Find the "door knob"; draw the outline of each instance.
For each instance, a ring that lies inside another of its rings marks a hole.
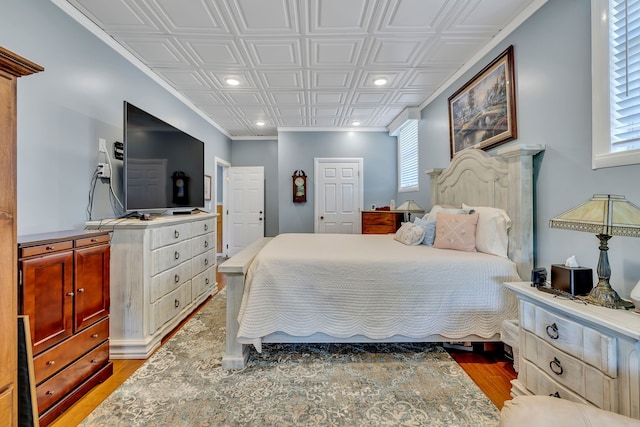
[[[320,219],[323,220],[324,220],[324,216],[320,216]]]

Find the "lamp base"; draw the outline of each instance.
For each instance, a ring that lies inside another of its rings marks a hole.
[[[614,309],[633,309],[635,305],[631,302],[622,300],[614,289],[609,286],[605,285],[604,286],[600,283],[591,290],[589,294],[581,299],[588,303]]]

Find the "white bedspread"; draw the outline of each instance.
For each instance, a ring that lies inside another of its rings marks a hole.
[[[456,340],[471,335],[487,338],[499,334],[502,320],[517,318],[517,299],[501,285],[504,281],[520,281],[514,263],[507,259],[487,254],[438,249],[423,245],[408,247],[394,240],[392,235],[298,234],[282,234],[271,240],[255,258],[248,271],[242,304],[239,314],[238,342],[255,345],[260,352],[262,337],[279,331],[294,336],[308,336],[319,332],[339,339],[362,335],[370,339],[383,340],[398,334],[415,340],[437,334]]]

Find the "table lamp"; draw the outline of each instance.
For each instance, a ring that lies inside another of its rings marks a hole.
[[[418,205],[415,201],[411,200],[404,201],[401,205],[396,208],[396,211],[400,211],[405,212],[405,215],[408,215],[408,220],[406,221],[410,222],[411,220],[411,213],[424,213],[425,211],[423,208]]]
[[[608,241],[614,236],[640,237],[640,209],[632,203],[626,200],[624,196],[595,194],[592,198],[576,207],[565,212],[550,220],[549,224],[550,228],[558,228],[576,231],[595,233],[600,241],[600,253],[597,267],[598,283],[584,299],[587,303],[618,309],[633,308],[633,304],[621,299],[609,283],[611,272],[608,256]]]

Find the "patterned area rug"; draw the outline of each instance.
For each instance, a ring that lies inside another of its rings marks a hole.
[[[226,370],[220,366],[225,347],[225,295],[223,291],[217,295],[81,424],[85,426],[394,426],[497,426],[499,411],[449,355],[440,346],[433,344],[362,344],[264,345],[262,355],[252,350],[247,368],[240,370]]]

